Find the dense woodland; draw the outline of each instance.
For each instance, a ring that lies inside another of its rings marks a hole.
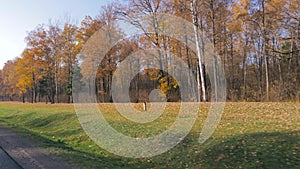
[[[0,72],[0,100],[5,101],[41,102],[58,103],[72,103],[72,86],[73,78],[85,80],[80,74],[84,75],[85,70],[79,67],[80,52],[89,38],[98,30],[107,25],[114,27],[116,20],[122,20],[140,26],[133,19],[140,14],[167,13],[184,19],[192,23],[200,31],[195,33],[202,33],[210,40],[219,56],[222,60],[226,76],[227,86],[227,101],[277,101],[300,100],[300,0],[129,0],[124,3],[117,1],[109,5],[99,8],[100,12],[98,16],[87,16],[78,24],[74,24],[68,20],[38,25],[34,30],[30,31],[25,39],[27,46],[21,56],[7,62]],[[132,37],[119,43],[112,48],[98,66],[95,82],[97,98],[99,102],[112,102],[111,89],[112,77],[119,64],[131,53],[139,49],[145,49],[152,46],[169,50],[184,60],[192,71],[191,75],[197,79],[198,85],[190,85],[191,90],[201,94],[197,101],[210,101],[211,90],[203,60],[194,52],[174,39],[155,33],[142,36]],[[135,59],[131,62],[136,62],[141,65],[140,71],[131,82],[129,94],[132,102],[146,101],[152,89],[161,89],[167,96],[168,101],[180,101],[180,87],[175,80],[165,71],[154,69],[146,69],[141,60]],[[161,55],[160,60],[168,59],[166,55]],[[115,30],[115,34],[122,36],[122,32]],[[120,77],[127,78],[126,73]]]

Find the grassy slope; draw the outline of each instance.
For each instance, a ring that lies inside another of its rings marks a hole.
[[[138,159],[131,159],[119,157],[109,153],[95,145],[82,130],[78,121],[72,105],[18,104],[20,103],[0,103],[0,125],[8,127],[30,138],[42,147],[46,147],[53,152],[58,154],[67,160],[86,168],[299,168],[300,164],[300,103],[227,103],[222,120],[214,134],[205,144],[199,145],[198,140],[199,134],[201,130],[201,125],[206,116],[209,104],[201,104],[201,110],[199,113],[199,117],[193,129],[183,142],[168,152],[152,158]],[[166,129],[175,119],[179,105],[173,103],[168,106],[165,114],[155,122],[145,125],[138,125],[130,122],[120,117],[112,104],[101,104],[100,107],[103,111],[106,118],[116,130],[132,136],[145,136],[154,135]]]

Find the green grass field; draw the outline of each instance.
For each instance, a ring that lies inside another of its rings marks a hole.
[[[199,135],[209,107],[209,103],[201,103],[201,109],[199,112],[199,117],[190,133],[179,145],[167,152],[156,157],[139,159],[134,159],[119,157],[108,152],[100,148],[91,141],[81,128],[74,109],[72,105],[20,104],[22,103],[0,103],[0,125],[11,129],[22,135],[31,139],[40,146],[46,148],[70,162],[83,168],[181,168],[282,168],[300,168],[300,103],[226,103],[225,111],[218,127],[213,136],[205,143],[200,145],[198,141]],[[152,123],[142,125],[133,123],[121,117],[112,104],[100,104],[99,106],[107,120],[116,130],[131,136],[146,137],[162,132],[171,125],[177,115],[180,104],[169,103],[164,114],[157,120]]]

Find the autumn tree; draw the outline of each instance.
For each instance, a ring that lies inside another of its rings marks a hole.
[[[158,88],[166,94],[169,101],[180,101],[178,82],[168,74],[174,70],[183,68],[170,55],[175,55],[185,62],[191,71],[187,77],[189,93],[200,93],[198,101],[208,101],[218,94],[214,89],[210,79],[218,85],[219,81],[217,66],[217,62],[210,63],[211,59],[216,61],[216,54],[220,56],[224,67],[228,86],[227,93],[227,99],[231,101],[275,101],[300,99],[300,29],[299,0],[286,1],[278,0],[200,0],[130,0],[125,3],[115,2],[102,8],[98,16],[87,16],[81,21],[80,25],[74,24],[67,20],[38,25],[34,30],[30,31],[25,39],[26,47],[21,55],[17,58],[7,62],[0,72],[0,100],[14,101],[45,102],[55,103],[72,102],[73,89],[79,89],[85,85],[95,86],[95,89],[88,88],[89,94],[95,93],[99,102],[112,102],[111,89],[114,75],[121,64],[127,64],[128,70],[118,73],[117,85],[122,86],[127,78],[138,72],[131,82],[129,90],[131,101],[137,102],[146,101],[151,90]],[[183,28],[185,23],[173,23],[161,17],[160,13],[182,18],[194,25],[194,29],[189,31],[194,33],[197,50],[193,51],[185,44],[192,39],[187,32],[182,31],[182,39],[185,43],[163,34],[168,31],[175,33],[179,30],[172,30],[166,25],[179,25]],[[135,29],[139,29],[142,34],[127,37],[118,26],[117,21],[124,22]],[[158,54],[148,56],[148,61],[143,60],[140,56],[132,55],[136,52],[150,49],[157,49]],[[208,37],[216,53],[210,56],[205,52],[206,42],[203,37]],[[157,62],[161,69],[153,69],[149,68]],[[81,82],[74,87],[73,83],[74,79]],[[131,56],[129,62],[123,63],[127,56]],[[208,77],[209,71],[214,71],[213,77]],[[191,82],[193,78],[197,79],[198,85]],[[118,39],[113,46],[106,45]],[[99,35],[100,39],[93,38],[94,34]],[[94,45],[88,42],[95,41]],[[167,68],[164,72],[161,68]],[[83,53],[88,55],[79,55]]]
[[[3,93],[3,99],[6,101],[10,101],[19,100],[19,89],[15,86],[17,85],[17,81],[15,69],[17,62],[16,60],[11,60],[7,62],[6,62],[2,71],[3,88],[1,88],[1,89]]]

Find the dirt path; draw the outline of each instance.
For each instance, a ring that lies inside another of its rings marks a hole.
[[[33,146],[28,140],[17,135],[11,131],[7,129],[0,127],[0,168],[19,169],[63,169],[74,168],[65,162],[51,155],[44,149]]]

